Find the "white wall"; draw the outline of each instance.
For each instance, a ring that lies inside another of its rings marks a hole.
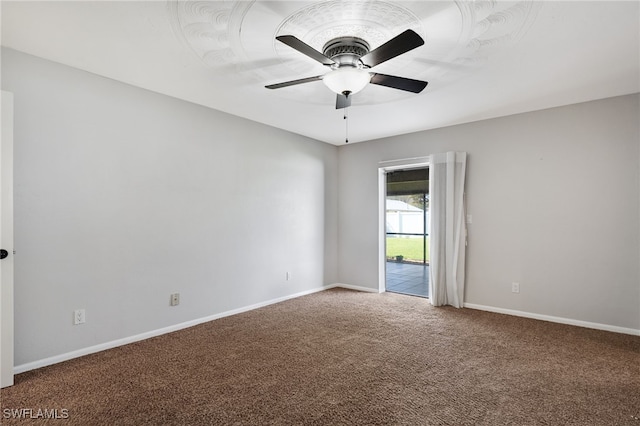
[[[20,365],[211,315],[318,288],[337,281],[337,148],[280,130],[150,92],[10,50],[2,50],[2,88],[15,94],[15,362]],[[72,326],[72,311],[78,308],[86,308],[86,325]],[[181,292],[181,305],[169,307],[169,294]]]
[[[640,228],[639,96],[638,94],[445,128],[341,147],[339,155],[339,282],[371,288],[378,286],[378,161],[426,156],[432,153],[454,150],[469,152],[466,185],[468,212],[474,218],[469,227],[467,262],[466,302],[474,304],[640,330],[640,302],[639,249]],[[511,281],[520,282],[520,294],[511,293]]]

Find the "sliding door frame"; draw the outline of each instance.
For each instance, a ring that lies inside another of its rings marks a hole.
[[[378,291],[381,293],[386,291],[386,221],[387,173],[394,171],[424,168],[430,167],[430,156],[418,157],[395,160],[382,161],[378,163],[378,214],[379,220],[378,243],[378,274],[379,278]]]

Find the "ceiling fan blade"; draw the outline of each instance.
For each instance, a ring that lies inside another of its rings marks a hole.
[[[334,61],[292,35],[283,35],[275,38],[279,41],[285,44],[311,58],[325,65],[332,65],[336,63]]]
[[[424,40],[414,31],[409,29],[400,34],[367,54],[360,58],[363,63],[369,67],[373,67],[388,60],[414,49],[424,44]]]
[[[351,106],[351,96],[346,96],[342,94],[337,94],[336,101],[336,109],[340,109],[345,108]]]
[[[428,82],[419,80],[410,79],[406,78],[376,73],[372,73],[372,77],[370,83],[384,86],[415,93],[419,93],[427,86]]]
[[[265,86],[266,88],[271,89],[277,89],[290,86],[307,83],[321,80],[323,76],[313,76],[315,77],[311,77],[295,80],[279,83]]]

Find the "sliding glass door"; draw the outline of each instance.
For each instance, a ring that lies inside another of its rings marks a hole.
[[[386,216],[386,290],[389,291],[419,296],[428,297],[429,234],[429,217],[428,168],[388,172],[387,177]]]

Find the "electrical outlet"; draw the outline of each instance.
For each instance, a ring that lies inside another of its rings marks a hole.
[[[179,305],[180,301],[180,295],[179,293],[175,293],[170,295],[170,306],[175,306]]]
[[[74,315],[73,319],[74,321],[74,325],[77,325],[85,323],[86,321],[85,309],[78,309],[74,311]]]
[[[512,282],[512,293],[519,293],[520,289],[519,287],[519,283],[517,282]]]

